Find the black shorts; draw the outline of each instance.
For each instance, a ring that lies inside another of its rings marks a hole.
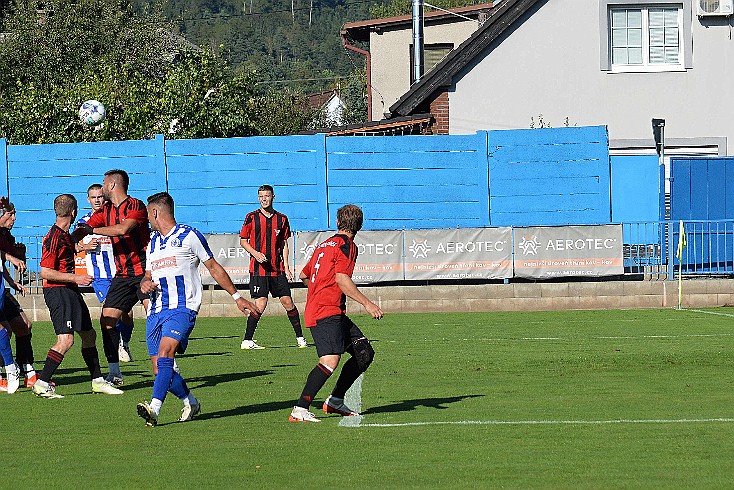
[[[130,311],[135,304],[145,299],[149,299],[149,295],[143,294],[140,290],[140,284],[144,275],[130,277],[121,277],[115,276],[112,280],[102,308],[113,308],[126,312]]]
[[[316,321],[316,325],[310,328],[318,356],[321,357],[327,355],[342,355],[345,351],[353,355],[352,344],[353,341],[365,337],[359,328],[345,315],[334,315]]]
[[[65,287],[43,288],[44,299],[49,310],[56,335],[69,334],[76,332],[92,330],[92,323],[89,311],[80,292],[76,289]]]
[[[0,322],[8,322],[16,317],[20,317],[23,310],[16,298],[12,295],[8,289],[6,289],[4,295],[4,303],[2,311],[0,311]]]
[[[291,291],[288,280],[285,275],[280,275],[276,276],[251,276],[249,285],[251,297],[254,298],[260,298],[267,297],[269,293],[274,298],[287,297],[291,297]]]

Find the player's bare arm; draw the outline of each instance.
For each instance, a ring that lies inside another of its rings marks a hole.
[[[112,237],[127,235],[140,224],[138,220],[129,218],[125,218],[118,224],[109,226],[99,227],[91,229],[91,233],[94,234]]]
[[[309,278],[307,274],[306,274],[302,271],[299,275],[300,280],[303,282],[306,287],[308,287],[309,283]]]
[[[48,281],[76,284],[80,286],[87,286],[91,284],[94,278],[87,274],[79,274],[67,273],[44,267],[41,267],[41,277]]]
[[[26,294],[26,289],[20,283],[16,282],[5,265],[6,254],[0,251],[0,262],[2,262],[3,272],[3,276],[7,284],[16,291],[20,293],[24,298]]]
[[[289,255],[289,249],[287,239],[284,244],[283,251],[283,256],[284,270],[286,277],[289,281],[293,281],[293,273],[290,266],[288,259]]]
[[[240,239],[240,244],[256,261],[260,263],[264,263],[268,261],[267,256],[263,253],[258,251],[250,245],[248,239]]]
[[[5,259],[12,263],[15,268],[21,273],[25,272],[26,270],[26,266],[25,261],[24,261],[19,258],[14,256],[7,253],[5,255]]]
[[[144,273],[145,274],[140,284],[140,289],[143,294],[148,294],[154,292],[158,288],[158,284],[152,281],[152,276],[149,270]]]
[[[202,263],[207,267],[207,268],[211,275],[217,283],[220,286],[231,295],[232,295],[239,309],[244,313],[248,313],[258,318],[259,318],[261,312],[253,303],[240,296],[229,275],[219,263],[213,257]]]
[[[75,243],[75,252],[89,251],[93,251],[97,249],[99,245],[98,239],[93,239],[88,242],[84,243],[80,241]]]
[[[383,313],[382,310],[362,293],[357,288],[350,276],[342,273],[335,273],[335,281],[345,295],[361,304],[374,319],[379,319],[383,317]]]

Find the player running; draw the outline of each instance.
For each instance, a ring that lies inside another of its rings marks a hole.
[[[292,234],[287,216],[274,210],[273,203],[275,196],[271,185],[261,185],[258,190],[258,197],[261,207],[247,214],[240,233],[240,245],[251,255],[250,264],[250,290],[251,296],[260,311],[264,311],[268,302],[268,295],[280,299],[294,330],[298,348],[305,348],[308,344],[303,336],[298,309],[292,300],[289,282],[293,277],[288,258],[289,252],[287,240]],[[240,349],[263,349],[253,339],[259,319],[251,314],[247,320],[246,331]]]
[[[204,264],[218,284],[231,295],[242,312],[257,316],[259,313],[255,305],[241,297],[227,273],[215,259],[205,238],[199,231],[189,226],[177,223],[174,216],[174,200],[166,191],[149,196],[147,212],[153,232],[147,251],[148,260],[145,275],[140,286],[143,293],[150,294],[146,331],[148,350],[153,366],[155,378],[151,403],[143,402],[137,405],[138,415],[146,420],[146,426],[156,426],[162,405],[169,390],[184,403],[179,422],[191,421],[201,411],[201,405],[188,388],[174,361],[175,354],[185,352],[202,300],[202,284],[198,268],[200,263]]]
[[[105,172],[102,190],[107,201],[71,234],[76,242],[89,234],[103,235],[111,238],[116,270],[103,305],[100,321],[101,325],[104,351],[109,365],[109,373],[107,380],[117,386],[121,385],[125,382],[119,366],[119,352],[120,334],[116,326],[125,312],[129,312],[138,301],[146,303],[147,297],[141,293],[139,287],[145,271],[146,247],[150,238],[150,231],[145,204],[141,201],[128,195],[129,175],[123,170],[116,169]]]
[[[118,395],[124,393],[104,379],[101,372],[96,344],[96,336],[88,309],[80,292],[78,286],[88,286],[93,280],[92,276],[75,274],[74,256],[75,246],[69,233],[69,229],[77,214],[77,202],[74,196],[69,194],[61,194],[54,199],[56,221],[42,241],[41,273],[44,299],[49,310],[57,340],[48,352],[44,367],[32,389],[34,394],[42,398],[56,399],[64,397],[55,391],[55,387],[51,382],[51,378],[74,343],[74,332],[78,333],[82,341],[82,355],[92,378],[92,392],[113,395]]]
[[[85,236],[83,240],[77,243],[76,248],[77,252],[85,251],[85,259],[86,269],[94,278],[92,286],[99,301],[104,303],[116,269],[111,237],[93,234]],[[121,362],[129,362],[133,360],[129,348],[129,343],[133,328],[133,314],[131,310],[122,314],[121,318],[115,326],[120,334],[120,342],[118,348],[118,357]],[[87,200],[91,206],[91,211],[78,220],[76,227],[87,223],[91,216],[103,206],[105,202],[102,184],[95,183],[89,186],[87,193]]]
[[[337,210],[338,233],[317,246],[311,258],[300,274],[300,279],[308,286],[307,300],[304,315],[306,326],[311,330],[319,359],[318,363],[309,374],[303,391],[289,418],[293,422],[321,422],[308,410],[314,398],[337,367],[344,352],[348,352],[352,357],[343,365],[340,375],[332,392],[323,405],[324,412],[350,416],[359,414],[344,404],[345,392],[370,365],[375,355],[369,341],[357,326],[346,315],[346,296],[361,304],[375,320],[383,317],[383,311],[358,290],[351,277],[354,269],[358,251],[353,239],[362,226],[363,214],[359,207],[349,204]]]

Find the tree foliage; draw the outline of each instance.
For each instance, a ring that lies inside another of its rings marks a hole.
[[[4,17],[4,30],[9,33],[0,47],[0,116],[0,136],[15,144],[137,139],[146,139],[162,133],[173,138],[229,137],[271,133],[273,129],[272,116],[259,108],[272,97],[256,90],[255,74],[250,71],[232,70],[208,48],[200,49],[171,33],[168,25],[155,15],[138,16],[128,7],[113,0],[66,0],[54,3],[53,12],[40,17],[33,3],[17,2]],[[95,128],[84,126],[78,119],[78,107],[87,99],[98,99],[107,107],[107,117],[103,124]],[[300,118],[293,114],[276,127],[280,135],[299,131],[308,112],[302,104],[293,104],[292,113],[304,113]]]

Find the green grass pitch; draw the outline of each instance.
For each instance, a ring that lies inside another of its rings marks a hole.
[[[298,349],[286,317],[264,317],[255,337],[267,350],[240,351],[244,319],[200,319],[179,365],[192,390],[202,403],[202,414],[191,423],[177,423],[181,403],[169,394],[156,428],[146,428],[134,409],[137,402],[150,398],[153,380],[145,350],[143,321],[139,320],[131,344],[134,362],[121,365],[126,378],[124,396],[91,395],[88,376],[76,343],[55,376],[63,400],[39,400],[26,388],[11,396],[1,392],[3,473],[0,486],[6,488],[318,488],[731,488],[734,463],[734,309],[706,311],[648,310],[493,313],[389,314],[379,322],[357,314],[353,318],[374,342],[376,359],[364,377],[360,396],[363,414],[358,426],[343,427],[341,416],[322,416],[322,424],[289,424],[288,415],[316,358],[315,348]],[[39,371],[54,337],[49,323],[35,324],[33,342]],[[320,404],[333,387],[334,377],[321,392],[312,411],[321,416]]]

